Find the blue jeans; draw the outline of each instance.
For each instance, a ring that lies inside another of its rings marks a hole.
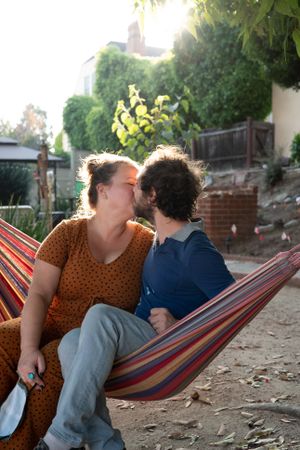
[[[149,323],[123,310],[102,304],[98,304],[90,308],[83,321],[82,326],[67,333],[62,340],[58,350],[62,368],[62,373],[65,380],[58,404],[56,415],[48,431],[73,447],[77,448],[87,444],[90,450],[122,450],[124,446],[119,430],[113,429],[106,403],[103,387],[111,371],[114,360],[130,353],[140,347],[154,337],[156,333]]]

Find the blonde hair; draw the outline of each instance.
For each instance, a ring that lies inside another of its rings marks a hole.
[[[104,152],[106,153],[92,154],[82,160],[82,164],[78,171],[78,175],[77,179],[83,183],[84,187],[80,194],[79,201],[79,205],[75,215],[76,218],[89,216],[93,215],[98,199],[97,186],[100,182],[107,185],[111,184],[111,180],[121,165],[127,165],[139,169],[139,165],[128,157]]]

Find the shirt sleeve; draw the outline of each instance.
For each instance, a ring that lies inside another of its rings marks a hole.
[[[210,241],[204,233],[201,233],[202,236],[200,236],[194,240],[188,259],[187,272],[193,281],[209,299],[213,298],[225,289],[235,281],[228,269],[226,265],[223,257]]]
[[[58,267],[62,269],[65,264],[69,253],[69,228],[66,222],[62,221],[61,223],[57,225],[45,239],[42,243],[36,254],[36,258]]]

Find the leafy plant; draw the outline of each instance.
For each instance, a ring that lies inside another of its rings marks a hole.
[[[129,106],[126,105],[124,100],[120,100],[116,109],[112,129],[116,134],[126,154],[136,160],[141,161],[159,144],[173,144],[182,139],[188,144],[193,137],[199,133],[200,127],[194,123],[186,124],[183,113],[187,113],[189,109],[189,92],[187,88],[184,95],[172,104],[169,96],[165,95],[159,95],[155,100],[151,109],[147,107],[145,99],[140,96],[140,91],[133,85],[129,85]]]
[[[285,40],[288,39],[293,39],[298,56],[300,57],[300,9],[298,0],[265,0],[255,1],[233,0],[192,0],[191,3],[192,12],[189,23],[189,27],[192,34],[197,38],[197,26],[204,18],[209,24],[213,24],[219,21],[226,22],[231,26],[240,28],[240,36],[242,36],[244,45],[247,46],[249,40],[253,35],[258,36],[263,36],[271,44],[275,36],[284,30],[285,34],[285,38],[281,44],[282,53],[285,53]],[[135,0],[134,4],[136,9],[141,13],[145,10],[146,6],[156,7],[165,3],[165,0]]]
[[[265,183],[268,188],[273,187],[281,181],[282,181],[284,174],[280,161],[276,160],[270,160],[267,165],[265,176]]]
[[[11,201],[7,208],[1,211],[1,216],[4,220],[33,238],[40,242],[47,236],[48,232],[48,217],[45,216],[39,220],[38,215],[38,210],[34,210],[25,212],[21,212],[18,204],[13,204]]]
[[[88,136],[87,131],[86,117],[90,111],[96,103],[94,99],[90,97],[86,96],[73,96],[68,99],[65,107],[63,113],[63,123],[64,129],[67,133],[69,137],[72,146],[78,149],[91,150],[91,147]]]
[[[197,29],[199,37],[197,42],[190,33],[185,32],[176,39],[174,46],[174,64],[177,75],[190,90],[192,98],[191,108],[192,120],[200,124],[202,128],[221,127],[244,120],[248,115],[258,120],[264,119],[271,110],[271,81],[266,78],[263,66],[250,60],[243,52],[241,43],[238,38],[239,30],[220,23],[212,27],[204,22]]]
[[[86,118],[87,132],[91,148],[95,151],[102,151],[106,149],[114,150],[118,148],[118,140],[116,136],[112,133],[111,128],[112,119],[111,114],[107,114],[104,106],[102,106],[100,101],[99,106],[95,106],[91,109]]]
[[[24,203],[26,202],[32,180],[33,180],[31,170],[27,166],[20,164],[4,163],[0,163],[0,201],[2,205],[7,205],[11,202],[18,203]]]
[[[290,150],[291,150],[291,158],[296,164],[300,164],[300,133],[297,133],[294,137],[292,142]]]

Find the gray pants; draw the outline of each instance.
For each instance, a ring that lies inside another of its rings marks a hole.
[[[48,431],[58,438],[68,443],[73,447],[77,448],[87,444],[91,450],[122,450],[124,446],[119,430],[113,430],[106,403],[103,387],[111,371],[114,360],[130,353],[140,347],[154,337],[156,333],[149,323],[125,311],[107,305],[99,304],[90,308],[83,321],[82,326],[67,333],[62,340],[58,350],[63,376],[65,380],[59,401],[56,415]]]

